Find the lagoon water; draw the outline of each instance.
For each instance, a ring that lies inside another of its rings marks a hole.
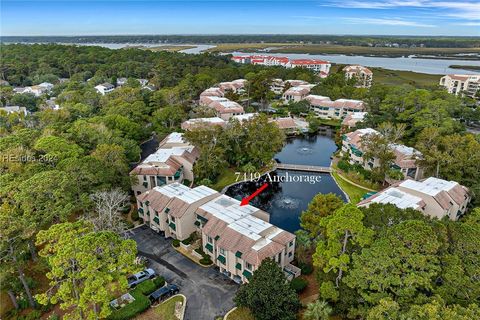
[[[316,194],[336,193],[346,202],[345,196],[332,177],[328,174],[311,173],[294,171],[278,170],[269,174],[272,180],[279,181],[275,176],[280,176],[283,180],[287,174],[291,181],[299,180],[299,176],[304,176],[303,182],[276,182],[270,183],[268,176],[264,176],[260,181],[250,182],[250,181],[235,185],[226,190],[226,194],[236,198],[240,199],[252,193],[265,182],[269,182],[269,187],[253,200],[251,204],[265,211],[270,213],[270,222],[275,225],[291,232],[301,229],[299,218],[302,211],[306,210],[309,203]],[[283,149],[274,157],[277,161],[292,164],[330,166],[330,156],[336,151],[336,146],[331,136],[317,135],[290,137]],[[320,181],[312,184],[308,182],[311,176],[318,177]]]

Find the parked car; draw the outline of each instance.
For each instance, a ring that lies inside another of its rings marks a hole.
[[[134,288],[139,284],[148,279],[152,279],[156,277],[156,272],[152,269],[148,268],[146,269],[133,275],[128,278],[128,287],[130,288]]]
[[[179,287],[173,284],[169,284],[171,285],[168,285],[158,289],[149,295],[148,297],[151,302],[152,303],[164,300],[164,299],[176,294],[179,293]]]

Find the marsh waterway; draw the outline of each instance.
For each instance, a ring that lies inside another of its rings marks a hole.
[[[269,187],[253,200],[251,204],[265,211],[270,213],[270,222],[275,225],[291,232],[300,229],[300,214],[307,208],[309,203],[316,194],[336,193],[346,202],[345,196],[330,174],[325,174],[280,170],[276,170],[268,176],[263,176],[261,180],[253,182],[248,181],[229,187],[225,193],[230,196],[240,199],[252,193],[265,182],[269,182]],[[289,138],[281,151],[274,158],[279,162],[291,164],[330,166],[330,158],[337,148],[331,135],[308,135]],[[279,180],[278,176],[283,180],[288,178],[289,182],[276,182],[270,183],[269,179]],[[295,182],[301,180],[304,182]]]

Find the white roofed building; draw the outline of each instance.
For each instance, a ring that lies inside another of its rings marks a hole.
[[[113,91],[115,88],[112,84],[108,83],[105,83],[95,86],[95,88],[100,94],[104,95]]]
[[[199,127],[206,126],[218,125],[222,127],[226,126],[226,121],[218,117],[212,117],[210,118],[200,118],[190,119],[185,121],[181,124],[181,128],[184,130],[188,131]]]
[[[160,144],[158,149],[147,157],[129,173],[132,176],[136,176],[136,182],[131,187],[136,195],[156,187],[177,182],[181,183],[186,179],[190,181],[194,181],[193,170],[193,165],[199,155],[198,149],[191,145],[183,139],[183,134],[174,132],[167,136]]]
[[[398,183],[360,202],[357,206],[363,206],[367,207],[372,203],[390,203],[395,205],[400,208],[412,208],[417,210],[430,217],[440,219],[447,217],[452,220],[456,220],[465,213],[467,206],[471,199],[467,188],[454,181],[449,181],[432,177],[422,181],[406,180]]]
[[[23,114],[24,116],[28,115],[28,112],[26,108],[25,107],[15,106],[7,106],[3,107],[0,107],[0,111],[3,111],[7,113],[7,114],[16,113]]]
[[[356,112],[349,114],[344,118],[342,122],[342,126],[344,126],[348,128],[354,128],[357,124],[358,122],[362,122],[365,118],[368,113],[369,112]]]

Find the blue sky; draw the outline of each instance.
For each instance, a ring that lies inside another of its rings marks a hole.
[[[375,0],[369,1],[351,0],[303,1],[250,1],[246,0],[200,1],[71,1],[67,0],[47,1],[30,1],[0,0],[0,35],[103,35],[126,34],[361,34],[384,35],[437,35],[480,36],[480,0],[463,0],[453,1],[409,0],[405,1],[391,0]]]

